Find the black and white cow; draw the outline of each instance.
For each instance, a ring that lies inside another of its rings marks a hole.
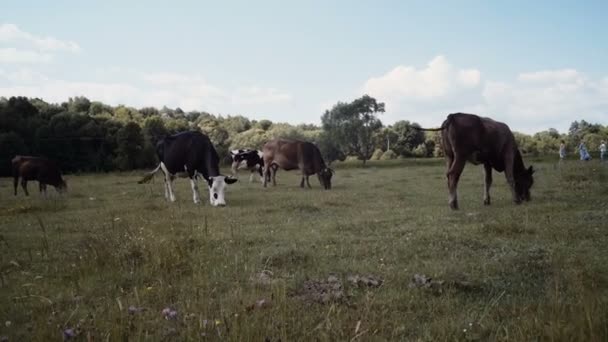
[[[256,170],[260,177],[260,181],[263,182],[263,176],[262,178],[263,168],[263,156],[262,152],[257,150],[243,149],[236,150],[231,150],[230,152],[232,159],[232,171],[233,175],[237,175],[239,169],[246,169],[250,171],[250,177],[249,181],[252,182],[253,181],[254,173]]]
[[[200,198],[198,190],[197,179],[201,176],[207,181],[209,190],[210,202],[212,206],[225,206],[225,185],[234,183],[238,179],[221,175],[219,171],[219,157],[213,145],[207,136],[197,131],[188,131],[166,137],[158,142],[156,148],[158,157],[160,162],[157,168],[147,174],[139,183],[145,182],[152,178],[154,174],[160,170],[165,174],[165,198],[173,202],[175,198],[172,186],[172,182],[176,176],[184,176],[184,172],[190,180],[193,193],[193,203],[200,203]]]

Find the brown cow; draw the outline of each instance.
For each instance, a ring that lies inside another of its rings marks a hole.
[[[276,139],[268,142],[263,146],[264,169],[264,179],[263,184],[265,188],[271,175],[273,184],[276,185],[276,175],[277,167],[281,168],[287,171],[297,169],[301,170],[302,178],[300,187],[304,188],[304,182],[310,189],[309,176],[313,174],[317,174],[321,184],[326,190],[331,189],[331,179],[334,171],[327,167],[318,148],[312,143],[303,141],[286,139]]]
[[[530,200],[530,189],[533,184],[533,170],[532,166],[526,169],[512,132],[506,124],[472,114],[456,113],[449,115],[440,128],[434,129],[421,129],[426,130],[441,131],[443,148],[447,165],[447,173],[449,193],[449,204],[452,209],[458,209],[457,188],[458,182],[467,160],[475,165],[484,164],[485,180],[484,204],[489,206],[490,202],[489,190],[492,183],[492,168],[499,172],[504,172],[512,193],[513,201],[518,204]]]
[[[21,185],[26,195],[29,196],[27,188],[27,182],[31,180],[37,180],[39,183],[39,192],[46,194],[46,185],[48,184],[54,186],[59,193],[67,191],[67,183],[62,179],[61,172],[56,162],[42,157],[23,156],[17,155],[12,160],[12,165],[14,181],[14,194],[16,197],[19,179],[21,176]]]

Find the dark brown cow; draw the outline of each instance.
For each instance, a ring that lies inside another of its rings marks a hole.
[[[426,130],[441,131],[443,148],[446,160],[449,195],[449,204],[452,209],[458,209],[457,188],[458,182],[467,160],[474,164],[484,164],[485,180],[484,204],[489,205],[490,201],[489,189],[492,183],[492,168],[499,172],[504,172],[512,193],[513,201],[518,204],[530,200],[530,189],[533,184],[533,170],[532,166],[526,169],[512,132],[506,124],[472,114],[456,113],[449,115],[440,128],[436,129],[421,129]]]
[[[264,168],[264,179],[263,183],[265,188],[271,175],[273,184],[276,185],[276,175],[277,167],[288,171],[296,169],[301,170],[302,178],[300,186],[304,189],[304,182],[310,189],[309,176],[313,174],[317,174],[321,184],[326,190],[331,189],[331,179],[333,174],[333,170],[327,167],[318,148],[312,143],[303,141],[286,139],[276,139],[266,143],[263,148]]]
[[[29,196],[27,188],[27,182],[31,180],[37,180],[39,183],[39,192],[46,194],[46,184],[54,186],[59,193],[67,192],[67,184],[62,178],[60,169],[55,161],[40,157],[24,156],[17,155],[12,160],[12,166],[14,181],[14,195],[17,195],[17,190],[20,177],[21,179],[21,185],[26,195]]]

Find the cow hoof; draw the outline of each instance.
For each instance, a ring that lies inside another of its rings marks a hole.
[[[457,210],[459,209],[458,204],[457,202],[451,202],[450,204],[450,208],[453,210]]]
[[[486,206],[491,204],[490,199],[484,199],[484,205],[486,205]]]

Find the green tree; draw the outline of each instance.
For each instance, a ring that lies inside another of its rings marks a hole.
[[[28,151],[26,144],[23,140],[20,135],[14,132],[9,132],[5,133],[0,133],[0,160],[5,161],[0,164],[0,175],[5,176],[11,175],[11,166],[10,161],[15,155],[22,154],[26,154]]]
[[[137,168],[140,164],[139,155],[143,149],[144,139],[141,128],[137,123],[130,121],[125,126],[118,130],[116,137],[117,141],[117,150],[116,163],[119,169],[124,170],[129,170]]]
[[[399,121],[393,124],[392,129],[396,132],[398,137],[396,142],[392,148],[396,153],[402,156],[409,156],[413,155],[413,152],[416,147],[425,142],[425,135],[424,131],[418,130],[413,127],[421,127],[416,123],[411,123],[408,121]]]
[[[339,161],[343,161],[346,159],[346,155],[344,153],[340,148],[335,140],[331,136],[328,132],[322,131],[317,139],[316,143],[325,161],[329,164],[337,160]]]
[[[321,119],[324,131],[331,135],[339,147],[345,154],[354,155],[365,164],[366,160],[370,158],[374,150],[374,132],[381,128],[382,124],[376,115],[385,111],[383,102],[382,104],[372,97],[365,95],[349,103],[337,103],[332,109],[325,112]]]

